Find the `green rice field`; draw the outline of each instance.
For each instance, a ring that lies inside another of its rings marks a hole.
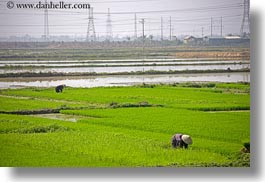
[[[145,84],[128,87],[67,88],[61,93],[55,93],[54,88],[29,88],[0,90],[0,166],[39,167],[250,167],[250,153],[246,151],[246,146],[250,141],[250,83],[177,83],[169,85],[151,85]],[[177,133],[189,134],[193,140],[193,144],[186,149],[172,149],[171,144],[171,136]],[[54,110],[59,112],[51,114],[30,114],[34,111]],[[76,118],[70,122],[68,118]]]

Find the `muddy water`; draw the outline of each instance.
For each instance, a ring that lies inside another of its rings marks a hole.
[[[162,65],[167,65],[171,64],[171,65],[175,64],[180,65],[184,65],[189,64],[187,65],[202,64],[223,64],[227,63],[234,64],[249,64],[249,61],[243,60],[215,60],[217,61],[211,60],[196,60],[198,61],[191,60],[187,61],[183,60],[166,60],[162,61],[154,60],[124,60],[123,62],[119,61],[115,61],[111,60],[107,61],[93,61],[87,60],[89,61],[63,61],[65,62],[57,61],[0,61],[0,68],[6,66],[18,66],[22,67],[29,66],[45,66],[43,67],[52,66],[54,67],[71,66],[75,67],[80,66],[85,66],[89,67],[94,66],[92,67],[113,66],[122,65],[122,66],[143,65],[153,65],[157,64]]]
[[[76,67],[104,67],[109,66],[107,67],[116,66],[145,66],[164,65],[173,65],[177,66],[186,65],[207,64],[226,64],[223,62],[213,61],[211,62],[201,61],[199,62],[148,62],[128,63],[84,63],[57,63],[53,64],[49,63],[30,64],[24,63],[4,64],[1,64],[0,62],[0,69],[1,67],[14,66],[12,67],[16,66],[19,68],[12,68],[15,69],[22,69],[22,67],[46,67],[71,67],[69,66]],[[249,62],[231,62],[230,65],[233,64],[249,64]]]
[[[77,63],[81,62],[92,63],[104,63],[117,62],[121,63],[128,62],[167,62],[171,61],[178,62],[185,61],[189,62],[196,61],[194,62],[201,61],[215,61],[213,60],[220,61],[247,61],[245,60],[223,60],[211,58],[183,58],[179,59],[130,59],[104,60],[0,60],[0,64],[4,64],[23,63],[33,63],[31,64],[38,63]]]
[[[101,86],[105,87],[112,86],[127,86],[140,84],[145,83],[153,83],[151,84],[160,83],[188,82],[222,82],[250,82],[250,73],[244,72],[240,72],[236,73],[216,73],[194,74],[181,74],[159,75],[131,75],[109,76],[93,76],[81,77],[43,78],[5,78],[0,79],[0,89],[9,88],[32,87],[53,87],[60,84],[65,84],[71,87],[97,87]]]
[[[152,70],[157,71],[173,71],[196,70],[228,70],[226,69],[236,70],[244,68],[250,68],[250,63],[246,60],[222,60],[204,59],[206,58],[198,59],[194,58],[195,59],[139,59],[117,60],[71,60],[61,61],[53,60],[49,61],[45,60],[35,61],[20,60],[14,61],[0,61],[0,74],[11,73],[15,73],[32,72],[36,73],[43,72],[74,73],[110,73],[127,72],[148,71]],[[198,74],[154,75],[138,75],[116,76],[73,77],[55,78],[4,78],[0,79],[0,88],[8,88],[33,87],[53,87],[60,84],[65,84],[72,87],[87,87],[110,86],[124,86],[144,83],[172,83],[176,82],[199,81],[226,82],[237,82],[241,81],[248,82],[250,81],[250,73],[212,73],[210,74]],[[6,69],[2,68],[7,65],[14,66],[21,66],[21,67]],[[42,68],[38,67],[39,68],[30,67],[28,66],[45,66]],[[52,68],[44,67],[46,66],[55,66]],[[64,68],[61,66],[71,66],[68,68]],[[214,65],[204,65],[209,63]],[[84,67],[74,67],[76,66],[86,66]],[[107,68],[102,66],[107,65]],[[231,63],[229,64],[223,64],[225,63]]]
[[[1,74],[10,73],[16,73],[31,72],[38,73],[40,72],[45,73],[49,72],[68,73],[112,73],[127,72],[148,71],[152,70],[157,71],[171,71],[196,70],[212,70],[216,69],[221,70],[226,70],[229,68],[232,70],[236,70],[244,68],[248,68],[251,66],[248,64],[234,64],[232,65],[195,65],[175,66],[140,66],[120,67],[83,67],[63,68],[47,68],[27,69],[21,69],[17,70],[7,69],[1,69],[0,72]]]
[[[85,118],[83,117],[74,115],[70,115],[58,113],[53,113],[55,114],[40,114],[32,115],[30,116],[45,118],[59,120],[65,121],[76,122],[80,119]]]

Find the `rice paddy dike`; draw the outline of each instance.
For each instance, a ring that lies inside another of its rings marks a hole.
[[[170,85],[160,84],[154,85],[144,84],[127,87],[67,88],[61,93],[55,93],[54,88],[40,88],[6,89],[0,90],[1,105],[0,110],[0,166],[9,166],[32,167],[36,166],[47,167],[179,167],[183,166],[202,167],[250,167],[250,154],[246,148],[250,140],[250,83],[175,83]],[[180,149],[172,149],[171,144],[171,136],[176,133],[182,133],[189,134],[193,140],[193,144],[189,146],[188,150]]]

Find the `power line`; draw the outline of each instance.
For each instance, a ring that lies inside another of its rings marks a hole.
[[[91,19],[90,17],[86,18],[81,17],[81,19],[72,20],[67,18],[66,20],[61,20],[63,17],[58,16],[63,14],[60,13],[69,13],[66,15],[83,15],[84,12],[61,11],[57,10],[49,10],[49,15],[56,15],[57,17],[52,18],[53,23],[59,20],[55,18],[60,18],[61,23],[62,21],[67,24],[59,24],[53,25],[49,22],[47,17],[47,27],[45,24],[43,28],[48,27],[44,35],[48,33],[47,38],[49,35],[49,27],[59,27],[53,30],[56,32],[61,29],[65,29],[64,27],[68,27],[67,29],[73,29],[80,30],[81,26],[86,26],[86,22],[88,19],[88,29],[87,34],[90,38],[95,37],[96,40],[95,30],[95,26],[106,26],[106,19],[103,24],[102,16],[94,18],[93,14],[106,14],[106,12],[100,12],[92,13],[92,17],[93,23],[90,24]],[[137,19],[136,14],[139,13],[146,14],[150,13],[150,15],[157,13],[184,12],[192,10],[196,12],[204,12],[206,13],[213,10],[217,11],[219,7],[217,6],[207,6],[205,7],[180,9],[152,11],[148,11],[128,12],[114,12],[114,14],[118,14],[120,15],[133,13],[136,17],[133,19],[113,20],[110,21],[111,29],[112,30],[112,25],[117,25],[118,31],[112,31],[115,32],[123,32],[121,33],[130,32],[134,32],[135,37],[137,38]],[[199,18],[198,17],[189,19],[184,18],[184,19],[175,18],[170,16],[169,19],[169,38],[172,39],[172,27],[178,23],[185,23],[190,24],[195,22],[198,27],[204,26],[204,22],[208,21],[207,32],[209,25],[209,17],[205,17]],[[163,24],[163,20],[162,16],[160,22],[159,19],[160,18],[154,19],[154,15],[152,18],[148,18],[148,15],[141,19],[143,19],[146,21],[143,24],[149,25],[149,30],[146,32],[156,30],[158,29],[152,29],[155,25],[151,25],[151,29],[150,30],[150,24],[162,24],[161,25],[160,29],[161,33],[161,38],[162,40],[164,35]],[[231,10],[237,8],[241,8],[243,4],[241,3],[235,3],[228,6],[228,4],[222,5],[220,8],[224,10]],[[42,26],[44,25],[24,24],[26,25],[19,24],[17,25],[0,25],[2,27],[30,27],[34,28],[35,27]],[[221,17],[228,17],[224,20],[226,26],[227,22],[233,22],[226,19],[231,18],[242,16],[242,15],[225,15]],[[213,18],[218,18],[213,16],[212,15],[211,22],[211,36],[213,33],[214,28],[213,23]],[[221,19],[221,34],[222,36],[223,21]],[[123,26],[128,26],[127,30],[122,30]],[[109,10],[107,14],[110,18],[110,14]],[[23,14],[33,16],[34,14],[27,14]],[[133,28],[133,21],[134,20],[134,31]],[[104,34],[108,33],[108,29]],[[155,32],[159,35],[159,31]],[[107,28],[108,26],[108,19],[107,21]],[[198,25],[198,22],[203,22],[201,23]],[[11,14],[16,14],[15,12]],[[145,20],[150,20],[149,22]]]
[[[200,18],[185,19],[176,19],[172,18],[172,21],[174,22],[178,22],[187,21],[185,22],[190,21],[194,21],[198,22],[200,20],[204,20],[208,21],[209,20],[209,16],[207,15],[206,17]],[[234,15],[229,15],[223,16],[221,17],[230,18],[239,17],[243,15],[241,14],[238,14]],[[220,16],[212,16],[212,18],[217,18]]]
[[[43,34],[44,41],[48,41],[49,37],[49,30],[48,15],[48,10],[46,7],[44,10],[44,36]],[[45,4],[47,4],[47,0],[45,0]]]
[[[44,25],[42,24],[3,24],[1,25],[0,23],[0,27],[32,27],[37,26],[35,27],[42,26]],[[82,20],[84,23],[79,23],[75,24],[71,23],[70,25],[68,24],[53,24],[49,23],[49,27],[56,27],[75,26],[86,26],[86,24],[85,20],[88,20],[88,18],[86,18]],[[210,19],[207,17],[203,18],[189,19],[182,19],[174,20],[171,16],[171,21],[177,23],[185,22],[189,23],[193,20],[196,24],[199,20],[204,20],[208,21]],[[228,21],[230,17],[230,19],[242,16],[244,14],[238,14],[234,15],[222,16],[224,18],[225,16],[225,19],[223,19],[223,22],[227,21],[227,22],[231,22],[233,21]],[[113,20],[110,22],[128,22],[134,20],[135,22],[135,19],[123,19],[121,20]],[[131,23],[112,23],[112,25],[131,25]],[[157,20],[159,21],[150,21],[147,23],[154,24],[160,24],[161,21]],[[105,23],[98,23],[98,21],[95,22],[97,22],[97,26],[105,26]],[[146,18],[144,19],[150,19],[155,20],[157,19],[150,18]],[[71,21],[65,20],[64,22],[73,22]],[[214,18],[219,18],[217,17],[211,17]],[[96,19],[95,17],[94,20]],[[238,21],[237,19],[236,22]]]
[[[131,12],[127,11],[121,12],[114,12],[111,14],[136,14],[134,13],[140,14],[144,14],[161,13],[179,12],[189,12],[187,13],[193,12],[197,12],[214,11],[229,9],[236,8],[240,8],[244,5],[241,3],[235,3],[237,4],[233,4],[222,6],[212,6],[196,8],[177,9],[165,10],[147,11],[141,11]],[[95,12],[95,14],[107,14],[104,12]]]
[[[244,4],[240,3],[235,3],[237,4],[229,4],[222,6],[209,6],[196,8],[176,9],[166,10],[148,11],[137,11],[131,12],[127,11],[121,12],[112,12],[112,14],[136,14],[134,13],[141,14],[146,14],[161,13],[180,12],[188,12],[186,13],[195,12],[205,12],[210,11],[227,10],[235,8],[242,8]],[[68,12],[63,10],[49,10],[52,12],[57,12],[61,13],[63,12],[66,14],[60,14],[63,15],[67,15],[67,12],[69,15],[78,14],[84,14],[84,12],[79,12],[71,10],[71,11],[69,10]],[[12,14],[31,15],[32,13],[31,14],[25,13],[16,13],[12,12],[14,13],[0,13],[1,14]],[[94,14],[101,14],[105,15],[108,13],[104,12],[94,12]],[[27,10],[29,10],[28,8]],[[35,8],[34,10],[36,10]],[[58,15],[57,13],[56,15]]]
[[[113,31],[113,33],[132,33],[135,31],[133,30],[116,30],[118,31]],[[71,31],[56,31],[52,33],[54,34],[52,35],[60,34],[58,35],[64,34],[68,34],[73,32]],[[178,33],[182,33],[187,34],[188,31],[189,33],[190,29],[183,29],[182,31],[178,31]],[[102,36],[105,36],[106,32],[104,31],[100,32],[97,32],[97,34],[102,34]],[[155,29],[154,27],[154,29],[150,29],[150,31],[157,31],[162,29],[159,28]],[[33,31],[35,32],[27,32],[28,34],[35,33],[41,33],[39,32]],[[3,32],[0,34],[8,34],[11,32]],[[22,33],[18,30],[14,32],[11,33]],[[201,29],[199,30],[198,28],[198,31],[201,31]],[[159,36],[161,35],[156,35]],[[207,30],[209,30],[208,28]]]

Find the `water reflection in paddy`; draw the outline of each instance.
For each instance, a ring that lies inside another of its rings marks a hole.
[[[105,87],[112,86],[127,86],[139,84],[144,83],[164,83],[187,82],[191,82],[189,81],[196,82],[250,82],[250,72],[239,72],[235,73],[216,73],[194,74],[179,74],[157,75],[130,75],[108,76],[97,76],[75,77],[49,78],[17,78],[13,78],[0,79],[0,89],[7,88],[34,87],[53,87],[60,84],[65,84],[71,87],[97,87],[101,86]]]
[[[232,65],[196,65],[174,66],[140,66],[118,67],[82,67],[60,68],[43,68],[13,69],[0,69],[0,73],[2,74],[7,73],[16,73],[31,72],[38,73],[40,72],[45,73],[49,72],[68,73],[99,73],[110,73],[127,72],[148,71],[152,70],[157,71],[171,71],[196,70],[209,70],[220,69],[225,70],[229,69],[236,70],[244,68],[248,68],[251,66],[248,64],[234,64]]]

